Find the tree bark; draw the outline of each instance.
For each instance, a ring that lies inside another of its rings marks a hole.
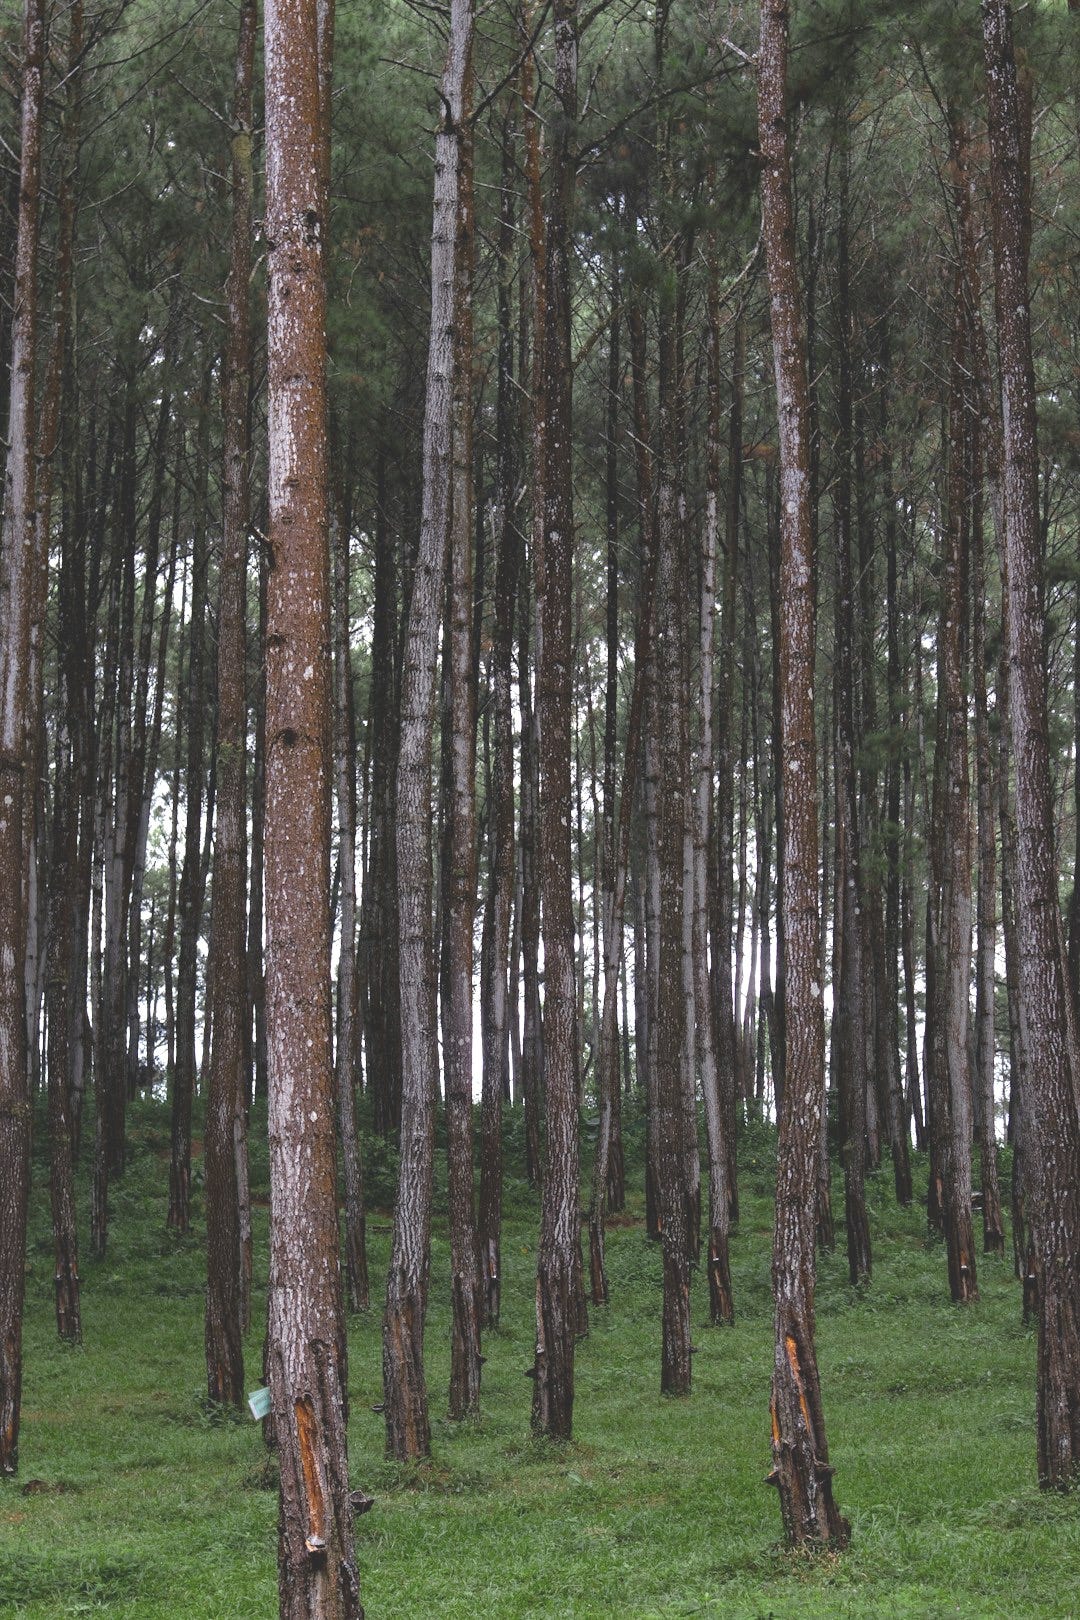
[[[431,757],[435,678],[449,533],[454,355],[453,334],[457,289],[457,225],[461,166],[460,140],[472,39],[472,0],[453,0],[447,56],[440,92],[444,114],[437,133],[431,275],[431,316],[424,426],[422,515],[404,658],[397,788],[397,882],[400,926],[400,989],[402,1044],[401,1163],[383,1327],[383,1370],[388,1454],[401,1462],[430,1452],[430,1426],[423,1360],[423,1337],[429,1267],[434,1137],[433,1103],[438,1067],[435,1009],[435,960],[432,934]]]
[[[576,1007],[571,838],[572,632],[574,538],[571,325],[571,279],[573,211],[576,182],[573,137],[577,121],[577,0],[554,0],[554,91],[558,107],[550,148],[549,195],[546,234],[544,525],[541,553],[535,558],[539,648],[537,678],[540,783],[539,830],[545,984],[544,1007],[544,1070],[547,1142],[536,1287],[536,1345],[532,1413],[533,1431],[557,1439],[571,1438],[575,1339],[578,1323],[574,1268],[579,1251],[578,1037]]]
[[[945,601],[940,621],[939,673],[942,695],[938,749],[945,752],[944,791],[941,800],[942,861],[936,1003],[944,1070],[934,1075],[941,1089],[943,1210],[951,1295],[956,1303],[978,1298],[971,1207],[971,1145],[972,1129],[969,1033],[972,928],[970,779],[968,739],[968,701],[964,664],[967,621],[966,550],[969,509],[966,416],[968,406],[962,381],[967,365],[964,313],[958,276],[954,296],[953,344],[949,408],[949,464],[946,520],[943,528]]]
[[[282,1620],[354,1620],[362,1614],[353,1543],[353,1504],[349,1495],[345,1424],[347,1384],[336,1205],[330,966],[331,665],[325,342],[326,141],[328,137],[326,27],[315,0],[268,0],[265,15],[268,296],[269,550],[266,653],[266,980],[271,1198],[271,1261],[268,1312],[268,1368],[275,1439],[280,1459],[279,1588]]]
[[[1016,892],[1021,997],[1025,1012],[1026,1057],[1024,1095],[1025,1162],[1038,1306],[1037,1397],[1038,1474],[1041,1484],[1061,1488],[1076,1483],[1080,1459],[1080,1065],[1057,894],[1044,661],[1035,394],[1028,285],[1029,203],[1009,0],[982,0],[987,87],[995,283],[1004,432],[1004,505],[1010,680],[1010,728],[1016,768],[1017,881]]]
[[[335,1066],[335,1092],[345,1196],[346,1295],[351,1312],[368,1310],[370,1295],[366,1243],[362,1156],[355,1115],[355,1094],[360,1075],[359,995],[356,932],[356,735],[352,669],[350,652],[351,502],[341,499],[333,537],[335,762],[341,901],[336,1013]]]
[[[782,0],[765,0],[761,10],[758,95],[762,220],[768,278],[779,430],[781,482],[781,599],[784,605],[780,670],[785,858],[784,912],[787,1002],[784,1101],[780,1122],[773,1264],[775,1347],[771,1403],[774,1469],[786,1535],[790,1544],[848,1540],[849,1528],[834,1504],[814,1344],[814,1280],[817,1161],[824,1086],[824,1039],[817,885],[817,821],[814,716],[814,575],[809,502],[809,450],[805,337],[800,316],[787,111],[788,5]]]
[[[446,973],[443,1008],[452,1313],[449,1413],[455,1419],[478,1415],[481,1374],[479,1263],[475,1215],[472,1130],[473,935],[476,903],[476,676],[473,641],[473,540],[474,508],[472,473],[472,268],[474,229],[471,59],[466,59],[461,93],[455,262],[453,383],[449,531],[449,668],[446,674],[450,697],[448,870],[446,874]]]
[[[514,353],[511,295],[515,222],[512,123],[509,111],[504,123],[500,204],[498,312],[499,328],[497,403],[496,407],[498,547],[495,569],[495,622],[492,663],[493,750],[488,954],[485,964],[489,983],[483,1038],[481,1161],[478,1229],[484,1326],[498,1325],[501,1300],[502,1144],[501,1128],[504,1081],[508,1060],[510,942],[515,863],[514,810],[514,733],[512,679],[514,616],[522,549],[514,514],[515,458]]]
[[[23,12],[21,138],[7,461],[0,546],[0,874],[0,1162],[0,1446],[0,1478],[17,1471],[22,1377],[22,1334],[31,1119],[25,997],[26,897],[23,876],[28,848],[33,797],[27,782],[40,717],[33,712],[30,670],[37,557],[35,421],[36,310],[45,24],[43,0],[25,0]]]
[[[247,1178],[238,1174],[240,1155],[246,1167],[245,1021],[248,1003],[245,951],[246,755],[246,571],[250,494],[249,398],[251,363],[249,299],[252,192],[252,84],[257,14],[257,0],[245,0],[241,7],[234,75],[231,144],[232,212],[226,350],[223,376],[224,502],[219,580],[217,686],[218,721],[217,814],[214,849],[211,950],[214,1014],[211,1036],[204,1148],[208,1270],[205,1318],[205,1346],[209,1399],[243,1407],[243,1349],[242,1344],[244,1259],[241,1238],[240,1190]]]

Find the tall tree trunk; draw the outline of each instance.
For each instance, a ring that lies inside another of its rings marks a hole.
[[[325,330],[326,143],[328,139],[328,36],[325,11],[312,0],[269,0],[265,15],[268,279],[269,572],[266,650],[266,980],[271,1198],[271,1250],[267,1355],[275,1438],[280,1458],[279,1589],[282,1620],[352,1620],[361,1615],[346,1450],[347,1383],[336,1207],[331,1008],[329,870],[331,779],[331,688]]]
[[[385,437],[381,437],[376,456],[376,509],[374,531],[374,587],[369,724],[373,759],[370,795],[368,850],[362,909],[362,948],[365,956],[364,987],[364,1021],[367,1085],[371,1102],[373,1129],[384,1138],[390,1135],[399,1121],[401,1088],[400,1055],[401,1050],[394,801],[398,730],[394,669],[395,567],[387,510]]]
[[[178,895],[179,944],[177,962],[176,1017],[177,1030],[176,1059],[173,1080],[168,1226],[184,1233],[190,1226],[192,1109],[197,1070],[195,1051],[198,941],[202,926],[204,891],[202,876],[202,819],[205,766],[204,753],[206,706],[205,629],[208,585],[207,488],[209,452],[209,390],[203,390],[197,438],[196,501],[192,547],[192,581],[187,706],[185,781],[185,837]]]
[[[837,294],[839,331],[837,470],[833,502],[836,519],[836,573],[834,693],[837,842],[836,880],[839,977],[834,986],[837,1079],[841,1115],[848,1264],[852,1285],[868,1283],[872,1266],[869,1223],[865,1200],[867,1157],[867,969],[865,959],[864,909],[866,889],[856,765],[857,738],[855,712],[857,615],[852,566],[852,507],[851,470],[853,422],[848,194],[849,154],[845,144],[841,156],[840,214],[837,255]]]
[[[718,832],[719,858],[725,869],[720,934],[713,945],[720,962],[721,997],[714,1000],[709,972],[708,941],[708,854],[711,838],[711,806],[715,768],[713,732],[713,671],[716,654],[717,610],[716,569],[720,522],[719,505],[721,434],[718,288],[714,265],[710,263],[708,294],[708,397],[706,510],[702,532],[698,672],[699,729],[697,765],[693,787],[693,927],[692,966],[697,1047],[708,1142],[709,1195],[707,1253],[711,1319],[714,1324],[734,1321],[729,1253],[730,1201],[728,1181],[731,1153],[728,1138],[734,1110],[726,1106],[725,1085],[730,1087],[733,1034],[731,1017],[730,896],[731,879],[730,824]],[[736,339],[736,400],[741,388],[740,323]],[[718,810],[730,811],[730,791],[722,793]],[[730,718],[725,712],[722,722],[725,732]],[[721,701],[729,702],[730,686]],[[730,757],[724,760],[730,776]],[[731,668],[725,659],[725,675]]]
[[[532,1417],[533,1431],[555,1438],[570,1438],[572,1426],[575,1337],[579,1320],[575,1290],[575,1267],[579,1251],[579,1089],[571,848],[572,600],[574,545],[571,323],[572,228],[576,178],[573,140],[577,122],[577,0],[554,0],[554,91],[558,107],[551,143],[546,241],[545,359],[546,393],[543,549],[535,560],[539,650],[537,680],[540,764],[539,842],[545,981],[544,1014],[544,1072],[547,1136],[536,1288],[536,1339]]]
[[[1010,678],[1010,725],[1016,772],[1017,875],[1016,900],[1027,1054],[1024,1091],[1025,1154],[1038,1302],[1037,1402],[1038,1472],[1042,1484],[1062,1488],[1075,1483],[1080,1465],[1080,1064],[1057,894],[1044,665],[1035,395],[1027,269],[1031,225],[1009,0],[983,0],[983,28],[987,84],[994,264],[1004,430],[1004,503]]]
[[[435,960],[432,933],[431,758],[435,679],[449,533],[454,355],[453,334],[457,292],[457,234],[461,164],[461,130],[472,43],[473,15],[471,0],[453,0],[447,55],[440,93],[445,112],[436,137],[435,181],[431,277],[431,317],[424,427],[422,516],[405,648],[397,786],[397,881],[400,924],[400,982],[402,1049],[401,1162],[383,1328],[383,1370],[388,1454],[401,1461],[428,1455],[431,1441],[423,1355],[423,1337],[429,1267],[434,1138],[434,1085],[438,1070],[435,1004]]]
[[[817,1163],[824,1085],[824,1039],[817,885],[817,821],[814,716],[814,567],[811,541],[806,353],[799,304],[787,111],[788,7],[784,0],[765,0],[761,10],[758,101],[763,236],[767,264],[780,442],[782,647],[780,666],[785,857],[784,918],[786,949],[787,1042],[783,1109],[780,1122],[773,1266],[775,1345],[771,1403],[774,1468],[789,1543],[846,1541],[850,1530],[834,1504],[814,1343],[814,1281]]]
[[[745,321],[742,309],[736,315],[732,361],[732,394],[728,425],[727,478],[723,540],[723,576],[720,627],[720,663],[717,687],[715,861],[712,982],[716,1021],[716,1045],[723,1145],[726,1157],[725,1179],[731,1221],[738,1217],[736,1137],[739,1103],[737,1040],[738,992],[732,966],[732,945],[735,904],[733,864],[734,856],[735,688],[734,684],[739,535],[742,492],[744,374],[745,370]],[[719,350],[719,310],[710,315],[710,342]],[[714,351],[711,362],[719,395],[720,355]],[[712,1306],[723,1304],[710,1285]],[[716,280],[714,275],[712,298],[716,300]]]
[[[252,84],[258,0],[245,0],[241,7],[234,75],[231,145],[232,218],[228,288],[228,317],[222,405],[224,430],[224,503],[219,584],[217,679],[218,731],[217,821],[214,848],[211,954],[214,1014],[211,1036],[204,1150],[208,1265],[205,1322],[207,1385],[210,1399],[243,1407],[243,1255],[239,1193],[247,1178],[238,1174],[240,1155],[246,1164],[246,1121],[244,1023],[248,1005],[245,948],[246,565],[250,496],[249,400],[251,361],[249,300],[252,187]]]
[[[978,864],[974,1091],[978,1101],[983,1238],[984,1253],[1004,1253],[1004,1232],[998,1172],[995,1085],[995,961],[997,941],[996,894],[997,859],[994,804],[994,784],[988,713],[986,669],[986,576],[984,532],[980,486],[981,438],[973,433],[971,487],[973,504],[971,536],[972,650],[976,776]]]
[[[81,599],[83,560],[69,499],[65,499],[59,587],[60,645],[57,662],[57,749],[49,878],[45,992],[51,1208],[54,1234],[56,1323],[59,1337],[77,1343],[82,1337],[73,1152],[71,1077],[75,1015],[80,1003],[75,972],[76,942],[82,919],[77,907],[79,770],[85,740],[80,727],[86,709],[81,697],[84,604]],[[58,206],[57,278],[53,335],[41,429],[43,460],[39,493],[39,562],[46,577],[55,460],[59,442],[71,329],[79,109],[82,92],[83,14],[81,0],[74,0],[67,18],[66,83]],[[72,471],[65,457],[64,475]]]
[[[901,947],[901,800],[900,736],[908,701],[900,663],[900,616],[898,570],[898,527],[891,452],[888,437],[888,395],[882,389],[880,426],[882,495],[885,505],[884,532],[886,555],[886,696],[890,742],[885,775],[885,864],[884,973],[881,1010],[882,1032],[887,1054],[891,1117],[895,1135],[893,1139],[894,1183],[897,1202],[905,1207],[912,1202],[910,1151],[910,1111],[906,1103],[900,1066],[899,1030],[901,1011],[900,967]],[[889,357],[887,329],[883,329],[881,343],[882,369],[888,375]]]
[[[941,829],[942,865],[936,1005],[944,1070],[934,1076],[941,1089],[943,1210],[951,1295],[956,1302],[978,1298],[971,1210],[971,1145],[972,1129],[969,1033],[972,924],[970,783],[968,737],[968,700],[964,664],[967,622],[967,548],[969,514],[967,408],[963,379],[968,364],[963,305],[958,277],[956,285],[949,410],[949,460],[947,518],[943,531],[945,600],[940,622],[939,677],[942,693],[938,747],[946,756]]]
[[[337,1017],[335,1047],[335,1091],[345,1196],[346,1295],[351,1312],[367,1310],[370,1291],[367,1259],[362,1160],[355,1114],[355,1097],[360,1068],[359,992],[356,931],[356,733],[350,643],[350,556],[352,523],[351,502],[341,498],[333,538],[333,591],[335,762],[341,902],[337,987]]]
[[[495,569],[495,626],[492,659],[493,673],[494,751],[490,819],[492,848],[488,912],[490,933],[486,967],[489,984],[483,1038],[481,1153],[478,1233],[484,1292],[481,1300],[485,1326],[498,1325],[501,1296],[502,1147],[501,1129],[504,1079],[508,1058],[510,937],[515,865],[514,828],[514,734],[512,680],[514,613],[522,548],[514,514],[515,462],[514,352],[511,293],[515,221],[513,133],[512,114],[508,111],[504,123],[500,204],[498,308],[499,338],[496,419],[497,449],[497,555]]]
[[[35,434],[36,297],[45,26],[43,0],[25,0],[23,19],[21,143],[7,460],[0,545],[0,874],[0,1164],[0,1448],[0,1478],[17,1471],[22,1373],[22,1329],[27,1211],[29,1194],[31,1117],[25,999],[26,903],[23,876],[28,847],[33,798],[28,786],[28,765],[40,716],[33,713],[30,667],[37,557]]]
[[[473,642],[473,616],[472,355],[473,159],[471,60],[465,62],[457,156],[459,168],[456,229],[452,431],[450,479],[448,616],[450,727],[449,869],[446,875],[446,973],[443,1013],[452,1311],[449,1413],[455,1419],[478,1414],[481,1372],[479,1265],[475,1216],[472,1135],[473,934],[476,905],[476,671]]]
[[[541,913],[541,884],[539,838],[540,775],[538,710],[534,699],[529,652],[531,626],[529,569],[522,569],[519,617],[519,704],[522,716],[520,833],[521,850],[521,926],[523,985],[522,1069],[526,1126],[526,1167],[531,1186],[542,1184],[541,1116],[544,1085],[544,1050],[539,968]],[[522,55],[521,92],[525,145],[531,312],[522,318],[530,333],[530,547],[534,572],[543,553],[546,463],[546,393],[545,329],[547,317],[547,275],[542,177],[542,127],[537,107],[538,75],[535,53],[530,43]],[[524,42],[531,42],[533,30],[533,0],[524,0],[518,27]]]
[[[643,556],[634,651],[634,672],[627,726],[617,828],[611,810],[610,867],[605,864],[603,997],[598,1058],[598,1084],[600,1088],[600,1114],[589,1216],[591,1293],[594,1304],[606,1303],[609,1295],[604,1258],[604,1224],[611,1191],[618,1081],[618,1039],[617,1006],[619,971],[622,957],[626,891],[630,868],[633,818],[648,673],[652,656],[652,626],[657,557],[650,524],[642,529]],[[609,714],[605,732],[611,731],[611,749],[614,753],[614,678],[609,667]],[[608,646],[612,646],[612,567],[617,575],[617,560],[609,559],[608,610]],[[612,757],[609,789],[614,797],[614,761]],[[605,774],[605,816],[608,789]]]

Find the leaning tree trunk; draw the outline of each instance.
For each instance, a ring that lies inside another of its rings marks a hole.
[[[32,714],[30,662],[37,547],[35,484],[35,364],[42,95],[45,43],[44,0],[26,0],[24,11],[20,174],[7,457],[0,550],[0,955],[0,1357],[0,1478],[17,1470],[22,1369],[22,1331],[31,1126],[25,990],[26,915],[23,877],[34,797],[27,785],[27,766],[39,717]]]
[[[328,72],[323,15],[314,0],[269,0],[265,13],[268,296],[269,547],[273,560],[268,582],[266,656],[266,980],[271,1198],[271,1248],[267,1357],[275,1436],[280,1460],[279,1588],[282,1619],[354,1620],[362,1614],[354,1552],[344,1419],[347,1385],[337,1221],[332,1056],[329,905],[331,710],[324,258],[327,220],[323,145],[329,134],[319,94]]]
[[[473,31],[472,0],[453,0],[447,55],[441,90],[444,116],[437,133],[431,271],[432,301],[424,427],[422,514],[404,658],[396,826],[400,951],[402,1062],[400,1172],[383,1327],[383,1371],[388,1454],[401,1461],[428,1455],[431,1441],[422,1345],[429,1269],[434,1137],[434,1078],[438,1072],[432,927],[431,757],[436,665],[442,612],[450,514],[451,443],[461,122]]]
[[[1032,360],[1028,273],[1030,219],[1009,0],[983,0],[983,24],[990,144],[991,209],[1004,432],[1004,508],[1010,677],[1010,726],[1016,769],[1017,918],[1021,996],[1025,1014],[1024,1115],[1026,1188],[1034,1254],[1038,1323],[1037,1380],[1038,1471],[1041,1484],[1063,1488],[1075,1483],[1080,1469],[1080,1064],[1057,893],[1043,647],[1042,566],[1039,524],[1035,381]]]
[[[245,1018],[247,1007],[245,880],[246,826],[245,762],[246,744],[246,575],[250,456],[248,399],[251,367],[249,298],[252,189],[252,83],[257,13],[257,0],[243,0],[235,64],[232,141],[232,225],[223,398],[224,438],[224,505],[219,587],[217,683],[218,723],[217,814],[214,849],[211,954],[214,1013],[211,1036],[204,1148],[208,1268],[205,1319],[207,1384],[209,1399],[243,1406],[243,1265],[238,1156],[245,1152]]]
[[[780,442],[781,512],[780,592],[783,605],[780,680],[785,857],[784,874],[785,979],[787,1002],[784,1095],[780,1126],[774,1244],[775,1348],[771,1403],[774,1468],[770,1478],[778,1485],[785,1531],[790,1544],[848,1540],[849,1528],[834,1504],[814,1343],[814,1279],[817,1164],[824,1085],[824,1037],[817,883],[817,819],[814,714],[814,575],[809,496],[809,444],[805,343],[799,304],[787,107],[788,5],[782,0],[765,0],[761,10],[758,105],[763,233],[767,265]]]

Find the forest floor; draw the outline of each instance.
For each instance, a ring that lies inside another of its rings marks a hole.
[[[425,1467],[401,1468],[384,1461],[379,1301],[388,1253],[392,1168],[380,1154],[369,1175],[378,1205],[368,1227],[374,1309],[350,1322],[351,1474],[377,1500],[356,1529],[366,1620],[648,1617],[1080,1616],[1080,1498],[1041,1493],[1035,1484],[1034,1331],[1023,1326],[1011,1260],[979,1259],[980,1301],[964,1309],[948,1303],[944,1248],[927,1239],[922,1209],[898,1210],[886,1171],[868,1181],[875,1265],[870,1288],[850,1288],[842,1245],[819,1264],[818,1345],[836,1496],[853,1529],[850,1551],[796,1557],[783,1550],[778,1503],[769,1487],[768,1395],[771,1362],[770,1225],[773,1137],[763,1128],[747,1132],[740,1149],[742,1220],[732,1240],[736,1327],[709,1328],[705,1279],[696,1277],[694,1394],[682,1402],[660,1396],[660,1252],[645,1237],[638,1194],[608,1236],[611,1306],[591,1312],[591,1333],[578,1347],[574,1443],[561,1448],[529,1437],[536,1220],[534,1200],[520,1179],[508,1184],[502,1327],[486,1335],[482,1420],[456,1426],[445,1419],[450,1333],[444,1205],[437,1212],[428,1339],[434,1458]],[[0,1486],[0,1617],[116,1616],[118,1620],[236,1620],[276,1614],[276,1488],[258,1424],[207,1410],[204,1399],[201,1168],[194,1231],[181,1238],[165,1230],[169,1119],[160,1103],[132,1109],[129,1171],[113,1191],[110,1248],[102,1264],[83,1258],[83,1347],[61,1347],[54,1335],[44,1129],[38,1134],[28,1276],[21,1476]],[[256,1276],[266,1275],[266,1152],[252,1152],[258,1220]],[[248,1387],[259,1385],[265,1295],[257,1292],[247,1347]],[[520,1143],[512,1124],[507,1142],[512,1170]]]

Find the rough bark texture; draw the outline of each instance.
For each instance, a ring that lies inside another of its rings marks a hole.
[[[452,1308],[449,1413],[455,1419],[478,1414],[481,1377],[480,1302],[472,1144],[472,1103],[473,935],[476,900],[476,682],[472,628],[473,603],[472,368],[473,139],[471,125],[471,61],[465,63],[458,151],[459,172],[456,244],[448,615],[450,726],[449,862],[445,877],[447,975],[443,1008]]]
[[[75,968],[80,920],[77,889],[80,723],[85,707],[75,693],[82,686],[79,594],[76,582],[74,524],[68,521],[64,529],[59,587],[61,625],[58,664],[58,736],[48,903],[45,990],[51,1212],[54,1232],[56,1324],[59,1337],[76,1343],[82,1338],[73,1152],[71,1077],[75,1020],[80,1003]],[[70,334],[75,223],[75,175],[78,152],[78,114],[82,90],[83,14],[81,0],[76,0],[69,11],[66,50],[67,80],[61,162],[54,326],[40,436],[44,458],[39,491],[39,567],[47,562],[54,460],[59,444],[64,365]]]
[[[400,942],[400,984],[402,1041],[401,1164],[383,1328],[383,1371],[388,1454],[402,1461],[430,1452],[430,1427],[423,1361],[423,1336],[429,1264],[433,1158],[433,1103],[438,1071],[432,926],[431,755],[436,662],[443,603],[450,512],[451,442],[461,119],[474,16],[470,0],[454,0],[441,96],[445,112],[436,137],[431,277],[432,303],[425,406],[421,527],[403,664],[396,837]]]
[[[865,948],[864,907],[866,888],[856,762],[855,692],[857,675],[855,649],[858,627],[852,567],[852,385],[848,199],[849,156],[846,145],[842,150],[837,281],[839,331],[837,470],[833,502],[836,521],[836,576],[834,693],[836,817],[837,829],[836,890],[839,977],[835,986],[835,1052],[841,1123],[849,1278],[853,1286],[869,1282],[872,1266],[869,1222],[865,1198],[868,1081],[867,1066],[868,977]]]
[[[763,232],[768,276],[780,441],[782,637],[780,671],[785,857],[784,915],[787,1001],[784,1105],[781,1113],[774,1243],[775,1347],[771,1403],[774,1470],[788,1542],[847,1541],[848,1527],[834,1504],[814,1344],[814,1258],[817,1163],[824,1084],[824,1038],[817,884],[817,822],[814,717],[814,578],[809,499],[809,452],[805,344],[799,305],[786,100],[789,14],[787,4],[766,0],[761,11],[758,104]]]
[[[17,1470],[22,1372],[22,1321],[27,1210],[29,1192],[31,1115],[25,1002],[26,900],[23,881],[33,800],[26,783],[33,744],[30,663],[37,548],[35,485],[35,423],[36,293],[41,145],[41,119],[45,40],[43,0],[26,0],[23,20],[21,140],[7,460],[0,551],[0,874],[0,1152],[0,1433],[0,1478]]]
[[[555,0],[553,15],[555,38],[554,89],[559,108],[550,149],[550,192],[547,218],[545,356],[547,407],[544,440],[545,461],[543,545],[536,559],[536,595],[539,637],[537,695],[540,737],[540,868],[545,976],[544,1017],[544,1072],[548,1155],[543,1185],[536,1291],[536,1345],[532,1415],[533,1430],[557,1439],[570,1438],[572,1427],[574,1352],[577,1323],[574,1272],[579,1249],[578,1036],[576,1010],[571,840],[572,602],[574,539],[570,325],[570,286],[575,175],[572,141],[577,117],[577,0]]]
[[[168,1225],[180,1232],[188,1231],[191,1213],[191,1147],[193,1098],[197,1075],[196,1050],[197,951],[204,906],[202,818],[205,775],[204,748],[207,715],[206,628],[208,585],[207,481],[209,457],[209,409],[205,392],[198,430],[200,439],[192,553],[192,590],[190,624],[190,655],[187,682],[186,786],[184,851],[178,890],[179,942],[177,958],[176,1019],[176,1059],[173,1077]]]
[[[205,1134],[206,1215],[208,1260],[205,1337],[208,1392],[210,1399],[243,1406],[242,1295],[243,1270],[240,1225],[240,1189],[244,1179],[237,1175],[237,1154],[245,1153],[244,1022],[247,1009],[245,876],[246,830],[245,760],[246,746],[245,647],[247,532],[249,517],[248,395],[250,384],[250,321],[248,305],[251,225],[251,90],[257,17],[256,0],[246,0],[241,9],[234,80],[232,144],[232,226],[223,404],[224,432],[224,506],[219,588],[217,681],[218,720],[217,815],[214,850],[211,967],[215,979]]]
[[[1063,1488],[1075,1483],[1080,1465],[1080,1067],[1057,894],[1044,665],[1035,392],[1027,272],[1029,214],[1017,79],[1009,0],[985,0],[982,7],[991,159],[991,203],[1003,423],[1004,509],[1010,675],[1010,725],[1016,776],[1017,883],[1015,897],[1027,1053],[1024,1069],[1025,1164],[1038,1302],[1037,1404],[1038,1472],[1042,1484]]]
[[[618,1039],[617,1002],[633,812],[641,748],[646,683],[651,657],[653,602],[657,557],[649,532],[645,528],[634,652],[634,672],[627,726],[617,832],[613,824],[610,840],[610,869],[605,873],[603,997],[598,1058],[601,1091],[600,1113],[589,1220],[591,1294],[594,1304],[606,1303],[609,1295],[604,1260],[604,1224],[610,1193],[618,1072]],[[608,644],[612,644],[610,584]],[[613,797],[614,763],[610,771]],[[614,708],[614,694],[609,699],[609,707]],[[613,717],[606,729],[613,729]]]
[[[501,1295],[502,1144],[501,1129],[504,1076],[507,1068],[510,1013],[509,975],[512,903],[514,895],[514,734],[512,677],[514,613],[522,548],[513,510],[515,424],[511,279],[513,273],[514,217],[512,124],[508,113],[504,130],[499,243],[497,433],[498,548],[495,572],[495,626],[492,659],[492,703],[494,714],[491,826],[492,855],[488,906],[489,938],[485,967],[488,979],[483,1040],[481,1159],[478,1235],[483,1286],[482,1307],[485,1326],[498,1324]]]
[[[361,1031],[356,938],[356,735],[350,643],[351,514],[347,502],[341,502],[333,542],[334,605],[335,761],[340,882],[340,940],[337,979],[335,1062],[335,1093],[345,1195],[344,1215],[347,1301],[352,1312],[368,1309],[370,1292],[366,1245],[362,1155],[356,1121],[355,1092],[359,1079]]]
[[[661,319],[658,411],[660,450],[657,479],[656,684],[659,777],[658,864],[661,877],[659,928],[659,964],[656,1092],[655,1171],[663,1267],[661,1390],[667,1394],[688,1395],[691,1385],[690,1326],[690,1166],[685,1117],[684,1066],[687,1043],[683,975],[685,905],[684,826],[686,807],[686,738],[683,642],[687,578],[677,494],[678,461],[675,394],[678,384],[674,310]]]
[[[942,882],[938,926],[939,950],[936,983],[936,1011],[941,1033],[942,1071],[934,1074],[940,1089],[943,1130],[941,1149],[944,1224],[951,1296],[963,1303],[978,1296],[971,1208],[971,1154],[972,1120],[969,1035],[972,922],[970,781],[964,648],[967,640],[966,542],[969,513],[967,409],[963,380],[966,367],[965,325],[959,282],[956,286],[950,396],[949,476],[946,521],[943,532],[945,597],[939,632],[939,677],[942,693],[938,746],[945,754],[944,791],[941,800]]]
[[[270,0],[265,14],[268,292],[269,542],[266,656],[266,981],[271,1199],[271,1253],[267,1355],[275,1440],[280,1458],[279,1587],[281,1616],[352,1620],[361,1615],[348,1481],[345,1428],[347,1385],[337,1224],[331,1027],[329,882],[331,759],[329,566],[325,336],[325,130],[321,91],[329,68],[319,49],[325,37],[315,0]]]
[[[953,160],[956,173],[954,191],[959,227],[960,259],[968,337],[973,365],[976,408],[969,423],[970,553],[972,608],[972,651],[978,854],[975,1063],[973,1085],[979,1134],[984,1252],[1003,1253],[1004,1237],[998,1174],[994,1082],[995,1037],[994,1028],[997,870],[993,770],[988,713],[986,666],[986,571],[983,484],[989,485],[990,507],[999,549],[1003,544],[1001,498],[1001,431],[999,401],[995,399],[982,311],[982,295],[975,213],[977,175],[970,155],[970,135],[963,122],[954,124]]]

